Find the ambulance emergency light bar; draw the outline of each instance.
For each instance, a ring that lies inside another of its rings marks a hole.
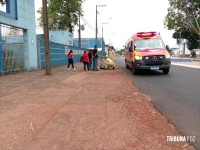
[[[137,35],[137,37],[142,38],[150,38],[155,36],[156,34],[156,32],[138,32]]]

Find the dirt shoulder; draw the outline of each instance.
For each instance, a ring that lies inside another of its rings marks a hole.
[[[195,149],[186,142],[171,142],[167,141],[167,136],[179,136],[180,134],[172,124],[168,122],[167,118],[159,113],[153,106],[149,98],[138,90],[126,76],[122,69],[84,72],[81,64],[76,64],[77,71],[67,70],[65,66],[53,68],[51,76],[45,76],[44,70],[17,74],[0,77],[0,143],[2,150],[6,149],[43,150],[47,150],[51,149],[58,150],[67,149],[71,150],[76,149],[117,149],[158,150],[163,149],[170,150],[189,150]]]

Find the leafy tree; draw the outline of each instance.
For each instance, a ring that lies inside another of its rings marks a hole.
[[[165,18],[164,23],[165,26],[170,30],[174,29],[176,31],[180,30],[180,28],[185,28],[192,31],[198,35],[200,38],[200,0],[168,0],[169,2],[170,7],[168,9],[168,13]]]
[[[48,9],[49,25],[49,29],[52,30],[69,30],[69,32],[73,32],[74,31],[74,27],[78,24],[79,12],[81,16],[83,12],[82,9],[82,4],[84,0],[48,0]],[[39,26],[42,27],[43,25],[43,18],[42,13],[42,9],[41,7],[38,11],[39,15],[40,13],[40,17],[38,20],[39,22]]]
[[[120,49],[122,50],[116,51],[116,54],[121,55],[125,54],[124,53],[124,49]]]
[[[188,41],[187,43],[188,49],[192,50],[193,49],[197,48],[199,43],[198,42],[198,35],[194,32],[187,29],[181,28],[183,29],[179,29],[181,30],[175,32],[174,34],[173,32],[173,38],[176,39],[182,38],[183,39],[187,39]],[[181,33],[181,38],[180,35],[180,31]]]

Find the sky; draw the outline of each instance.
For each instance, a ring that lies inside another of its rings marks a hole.
[[[144,32],[153,31],[160,32],[161,35],[165,44],[171,46],[169,47],[174,47],[176,44],[176,40],[172,38],[173,31],[168,30],[164,27],[163,22],[165,17],[167,13],[168,4],[168,0],[84,0],[83,7],[84,15],[81,19],[81,24],[85,25],[85,30],[81,32],[81,38],[95,38],[96,14],[96,5],[107,5],[103,7],[97,6],[98,16],[97,18],[98,22],[98,37],[101,38],[102,36],[102,24],[103,26],[103,36],[106,44],[111,44],[117,49],[121,49],[125,44],[128,38],[132,35],[137,32]],[[42,0],[35,0],[35,6],[36,12],[42,5]],[[78,39],[78,27],[76,27],[74,33],[74,37]],[[35,17],[38,17],[37,12]],[[39,29],[37,32],[41,32]]]

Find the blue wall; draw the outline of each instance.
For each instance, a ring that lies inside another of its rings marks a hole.
[[[95,41],[96,41],[95,38],[81,38],[81,47],[84,48],[89,49],[93,49],[94,47],[95,44],[96,46]],[[101,38],[97,40],[97,44],[98,43],[97,45],[99,50],[100,49],[102,48],[102,39]],[[74,46],[78,47],[78,42],[79,42],[78,38],[74,38]]]
[[[54,31],[49,31],[49,38],[50,42],[58,43],[62,44],[69,45],[73,46],[73,34],[67,31],[57,30],[59,31],[55,30],[57,31],[52,30]]]
[[[81,48],[89,49],[93,49],[96,42],[96,39],[94,38],[82,38],[81,41]],[[101,56],[105,55],[105,43],[103,40],[103,49],[102,46],[102,39],[100,38],[99,37],[97,41],[98,45],[97,44],[98,48],[98,55]],[[74,46],[78,47],[79,40],[78,38],[74,38]]]
[[[6,0],[6,12],[4,12],[0,11],[0,16],[5,16],[3,17],[8,18],[16,20],[18,19],[17,12],[17,0]]]
[[[2,49],[2,43],[1,32],[1,28],[0,30],[0,76],[4,75],[4,73],[3,69],[4,71],[3,66],[3,59],[2,52],[3,54]]]
[[[73,50],[74,58],[74,62],[79,62],[80,60],[80,58],[84,50],[88,50],[87,49],[75,47],[67,45],[56,43],[50,42],[50,50],[51,62],[51,66],[57,66],[66,65],[68,62],[68,57],[67,55],[70,50]],[[39,58],[39,64],[40,68],[45,68],[45,50],[44,46],[43,35],[37,35],[38,45],[38,51],[40,55]]]

